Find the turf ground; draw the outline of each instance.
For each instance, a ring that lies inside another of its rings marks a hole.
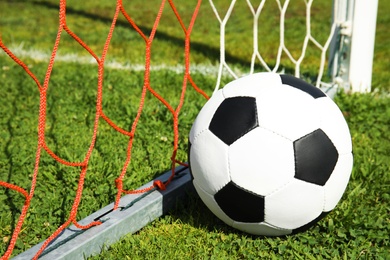
[[[355,161],[351,179],[344,196],[336,209],[309,231],[285,238],[261,238],[249,236],[227,227],[212,215],[195,194],[171,212],[135,234],[126,236],[119,242],[91,259],[146,259],[150,258],[183,259],[189,258],[254,259],[262,257],[266,259],[387,259],[390,254],[390,165],[389,161],[390,147],[390,72],[388,27],[390,23],[389,1],[380,1],[377,28],[373,77],[373,92],[369,94],[341,94],[335,99],[350,126]],[[82,161],[90,142],[96,96],[97,66],[92,64],[86,51],[64,34],[60,45],[59,56],[55,64],[49,87],[46,132],[48,145],[60,156],[73,161]],[[0,51],[0,179],[29,189],[37,142],[36,138],[39,92],[34,82],[14,63]],[[42,81],[58,27],[58,1],[0,1],[0,34],[4,43],[20,57]],[[105,113],[123,128],[129,128],[137,110],[143,78],[144,46],[142,39],[132,30],[121,16],[110,47],[104,81],[103,105]],[[75,195],[79,169],[58,165],[45,152],[42,157],[36,193],[15,249],[14,256],[46,238],[66,220]],[[124,184],[129,189],[138,187],[169,168],[172,145],[172,117],[167,110],[148,93],[144,112],[137,131],[132,160]],[[114,182],[122,167],[126,151],[127,138],[117,133],[102,121],[100,125],[96,148],[93,154],[78,215],[79,220],[113,201],[116,193]],[[156,66],[151,75],[153,87],[175,106],[178,102],[182,78],[178,71],[183,61],[183,32],[170,11],[166,8],[153,46],[152,65]],[[197,85],[210,94],[214,88],[216,65],[219,57],[218,25],[205,0],[194,28],[191,61],[196,67],[192,75]],[[68,1],[67,18],[68,24],[95,52],[100,53],[110,25],[115,5],[114,1]],[[227,59],[236,71],[245,71],[250,60],[251,50],[251,18],[242,0],[238,6],[227,29]],[[21,194],[0,188],[0,255],[4,254],[24,201]],[[185,161],[188,130],[205,99],[189,88],[180,118],[180,146],[178,159]],[[313,5],[313,34],[322,42],[326,40],[331,12],[331,1],[316,1]],[[136,0],[123,3],[125,7],[145,33],[151,30],[158,8],[147,8],[144,1]],[[266,59],[273,60],[278,46],[278,16],[261,18],[262,28],[271,33],[262,35]],[[288,26],[303,28],[304,22],[303,4],[298,3],[287,17]],[[294,55],[298,55],[301,47],[299,38],[305,31],[301,30],[288,30],[286,40]],[[310,77],[314,76],[317,52],[309,51],[307,60],[303,65],[303,72]],[[194,5],[187,1],[177,5],[187,24]],[[270,2],[265,8],[270,12],[278,12],[276,4]],[[284,70],[292,72],[292,65],[287,62]],[[227,8],[221,0],[218,6],[222,10]],[[150,6],[161,1],[150,1]]]

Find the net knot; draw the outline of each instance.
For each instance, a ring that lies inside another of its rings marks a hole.
[[[115,185],[117,189],[121,190],[122,188],[122,180],[120,178],[116,178],[118,179],[115,179]]]
[[[155,180],[153,183],[153,186],[156,187],[161,190],[166,190],[166,186],[163,182],[159,180]]]

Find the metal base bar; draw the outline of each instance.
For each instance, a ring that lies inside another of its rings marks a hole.
[[[133,233],[139,230],[174,207],[178,201],[184,199],[193,189],[190,173],[188,168],[179,166],[176,170],[176,175],[165,191],[157,190],[142,194],[132,194],[122,197],[118,209],[113,211],[114,202],[97,211],[79,222],[81,224],[87,224],[95,220],[102,220],[102,224],[86,230],[81,230],[72,225],[57,237],[45,250],[39,258],[43,260],[66,259],[72,260],[79,259],[84,259],[89,256],[99,254],[101,250],[116,242],[126,234]],[[43,243],[43,242],[20,254],[13,259],[17,260],[32,259]],[[171,170],[158,177],[156,180],[166,181],[171,174]],[[148,187],[152,185],[153,181],[146,184],[140,188]]]

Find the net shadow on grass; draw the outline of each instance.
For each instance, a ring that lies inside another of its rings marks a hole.
[[[220,49],[203,43],[191,41],[191,51],[199,53],[207,57],[211,60],[219,61],[220,57]],[[67,14],[81,16],[90,19],[94,21],[100,21],[107,24],[111,24],[112,20],[112,17],[107,17],[82,10],[77,10],[68,6],[66,9]],[[183,34],[183,38],[176,37],[164,32],[159,29],[156,33],[156,38],[161,40],[166,41],[179,47],[183,47],[184,36]],[[225,56],[229,63],[233,63],[245,67],[250,67],[250,61],[244,59],[236,56],[226,51]],[[58,5],[52,3],[47,1],[32,1],[32,4],[41,6],[45,7],[49,9],[54,9],[58,10]],[[147,35],[149,35],[153,28],[137,24],[140,29]],[[130,27],[129,23],[118,19],[115,26],[127,28]]]
[[[13,159],[12,152],[10,152],[10,148],[12,140],[13,135],[13,131],[11,125],[11,123],[13,119],[11,116],[7,123],[7,129],[10,134],[10,138],[9,139],[6,143],[4,147],[4,153],[8,159],[9,163],[9,167],[6,179],[4,180],[8,183],[11,183],[11,180],[12,174],[14,170],[14,164]],[[9,208],[11,213],[11,219],[10,226],[11,228],[10,233],[13,234],[16,224],[18,217],[17,215],[20,214],[20,208],[15,205],[13,197],[11,193],[11,189],[5,189],[5,190],[4,194],[8,197],[7,198],[4,202]]]

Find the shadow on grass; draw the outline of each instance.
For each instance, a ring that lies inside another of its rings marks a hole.
[[[4,180],[8,183],[12,183],[11,177],[14,170],[13,154],[10,150],[11,143],[14,135],[13,133],[13,129],[11,125],[12,120],[13,122],[13,117],[10,117],[10,118],[7,123],[8,131],[10,135],[9,139],[5,145],[4,152],[9,161],[9,168],[6,180]],[[5,189],[5,192],[4,192],[7,197],[8,198],[4,200],[4,202],[9,208],[11,212],[11,221],[10,225],[12,229],[11,230],[11,234],[13,234],[16,224],[17,214],[18,216],[21,212],[20,208],[15,205],[14,201],[14,197],[11,193],[11,192],[15,192],[10,189]],[[15,104],[14,107],[16,107]]]
[[[191,42],[191,51],[197,52],[207,57],[211,60],[219,61],[220,57],[220,52],[219,48],[213,47],[203,43],[197,42]],[[112,17],[108,17],[83,10],[77,10],[67,6],[66,11],[68,15],[76,15],[84,17],[90,19],[94,21],[100,21],[104,23],[111,24],[112,22]],[[169,34],[158,29],[155,37],[159,38],[159,39],[181,47],[183,46],[184,35],[183,33],[183,38],[176,37]],[[232,63],[247,67],[250,65],[250,61],[243,59],[232,54],[226,51],[225,56],[229,63]],[[32,4],[41,6],[45,7],[49,9],[54,9],[58,10],[59,6],[48,1],[32,1]],[[137,24],[138,27],[148,36],[152,30],[152,28]],[[129,28],[131,26],[128,22],[117,20],[116,26]]]
[[[189,225],[198,229],[206,230],[209,232],[215,232],[229,234],[245,235],[245,236],[253,237],[250,235],[235,229],[229,226],[215,216],[207,207],[196,193],[194,190],[187,193],[186,199],[178,202],[176,206],[166,214],[170,216],[174,223],[177,219],[181,222]],[[258,238],[261,236],[253,236],[254,238]]]
[[[215,216],[207,207],[196,193],[195,189],[187,192],[186,199],[179,201],[176,206],[167,213],[172,219],[173,224],[177,220],[183,223],[198,229],[202,229],[212,233],[212,232],[217,233],[230,234],[249,238],[254,240],[259,239],[270,239],[287,240],[293,236],[298,237],[302,234],[304,235],[306,231],[316,226],[322,230],[321,232],[327,232],[321,225],[317,225],[317,221],[328,214],[328,212],[322,215],[311,223],[295,230],[291,234],[274,237],[259,235],[253,235],[234,228],[226,224]]]

